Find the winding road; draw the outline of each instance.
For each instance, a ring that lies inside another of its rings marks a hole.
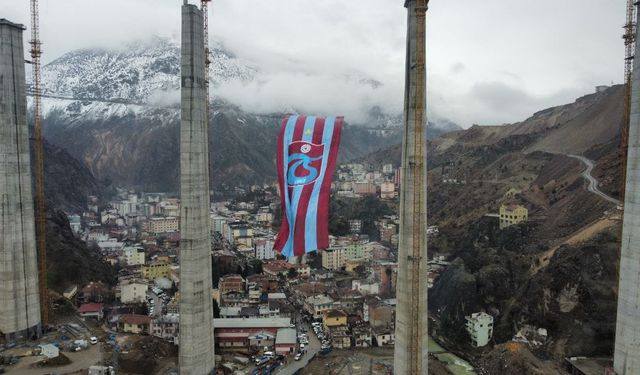
[[[623,204],[618,200],[614,198],[607,195],[598,189],[598,182],[591,174],[594,167],[593,161],[583,156],[577,155],[568,154],[569,157],[580,160],[587,168],[582,172],[582,176],[589,182],[588,191],[596,194],[608,201],[617,205]]]

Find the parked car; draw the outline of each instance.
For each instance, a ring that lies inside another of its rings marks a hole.
[[[331,352],[333,350],[330,347],[329,348],[325,348],[321,349],[319,353],[322,355],[325,355]]]
[[[270,361],[270,358],[264,357],[259,357],[261,358],[256,358],[256,362],[255,360],[256,366],[260,366]]]
[[[294,359],[297,361],[301,359],[303,355],[303,353],[302,352],[298,352],[295,356]]]
[[[90,338],[90,342],[93,346],[94,345],[98,343],[98,338],[94,336]]]

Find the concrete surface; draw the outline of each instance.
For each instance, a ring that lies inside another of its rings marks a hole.
[[[394,373],[401,375],[428,375],[428,320],[427,297],[427,245],[426,236],[427,220],[426,189],[427,185],[426,120],[425,18],[427,0],[407,0],[405,4],[408,12],[407,30],[405,99],[404,110],[404,135],[402,152],[400,210],[400,224],[398,254],[398,270],[396,291],[397,297],[394,361]]]
[[[0,19],[0,221],[0,330],[8,341],[18,340],[29,337],[38,332],[41,319],[40,313],[34,208],[32,193],[32,177],[30,159],[29,136],[26,113],[25,68],[23,45],[23,27]]]
[[[211,241],[209,217],[209,168],[208,135],[205,70],[205,56],[203,26],[203,14],[196,6],[185,4],[182,8],[181,76],[181,128],[180,151],[181,174],[180,263],[180,313],[179,366],[181,375],[204,375],[212,373],[215,367],[213,323],[211,249]]]
[[[618,302],[616,335],[614,355],[614,368],[618,375],[633,375],[640,374],[640,58],[635,58],[632,80],[632,90],[628,145],[625,200],[621,244],[621,253],[619,273]],[[640,43],[636,43],[636,56],[640,56]]]

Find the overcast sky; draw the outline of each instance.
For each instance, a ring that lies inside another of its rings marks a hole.
[[[427,21],[428,111],[433,118],[447,118],[465,127],[475,124],[499,124],[523,120],[534,112],[553,105],[564,104],[592,91],[596,85],[622,82],[624,50],[621,37],[625,14],[625,0],[431,0]],[[221,41],[226,48],[260,69],[259,80],[246,86],[236,83],[220,87],[217,94],[236,102],[250,112],[280,110],[283,106],[323,114],[344,114],[355,118],[372,105],[380,105],[390,112],[400,112],[403,99],[406,15],[402,0],[213,0],[211,8],[211,38]],[[179,36],[181,0],[41,0],[41,30],[45,63],[71,50],[86,47],[112,47],[150,35]],[[0,17],[28,25],[29,0],[0,0]],[[363,76],[379,81],[383,85],[375,89],[358,82]]]

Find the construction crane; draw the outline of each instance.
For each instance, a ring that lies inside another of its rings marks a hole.
[[[209,101],[209,69],[211,60],[210,59],[210,53],[208,39],[208,4],[212,0],[201,0],[201,10],[203,14],[203,22],[204,28],[203,33],[204,39],[205,61],[205,76],[207,107],[208,109]],[[207,118],[208,121],[208,115]]]
[[[625,48],[625,67],[624,76],[625,88],[623,122],[621,138],[621,155],[622,161],[621,166],[622,170],[622,174],[620,194],[620,200],[624,202],[626,175],[626,166],[628,143],[629,124],[631,100],[631,83],[636,40],[636,7],[638,3],[636,0],[627,0],[626,13],[626,22],[624,28],[625,31],[623,37]]]
[[[49,322],[49,311],[46,268],[46,243],[45,238],[46,234],[45,219],[44,174],[44,151],[42,129],[41,86],[41,66],[42,44],[39,37],[39,21],[38,0],[30,0],[31,24],[31,60],[33,76],[34,129],[35,147],[35,182],[36,224],[36,230],[38,261],[39,291],[40,301],[41,323],[44,328]]]

